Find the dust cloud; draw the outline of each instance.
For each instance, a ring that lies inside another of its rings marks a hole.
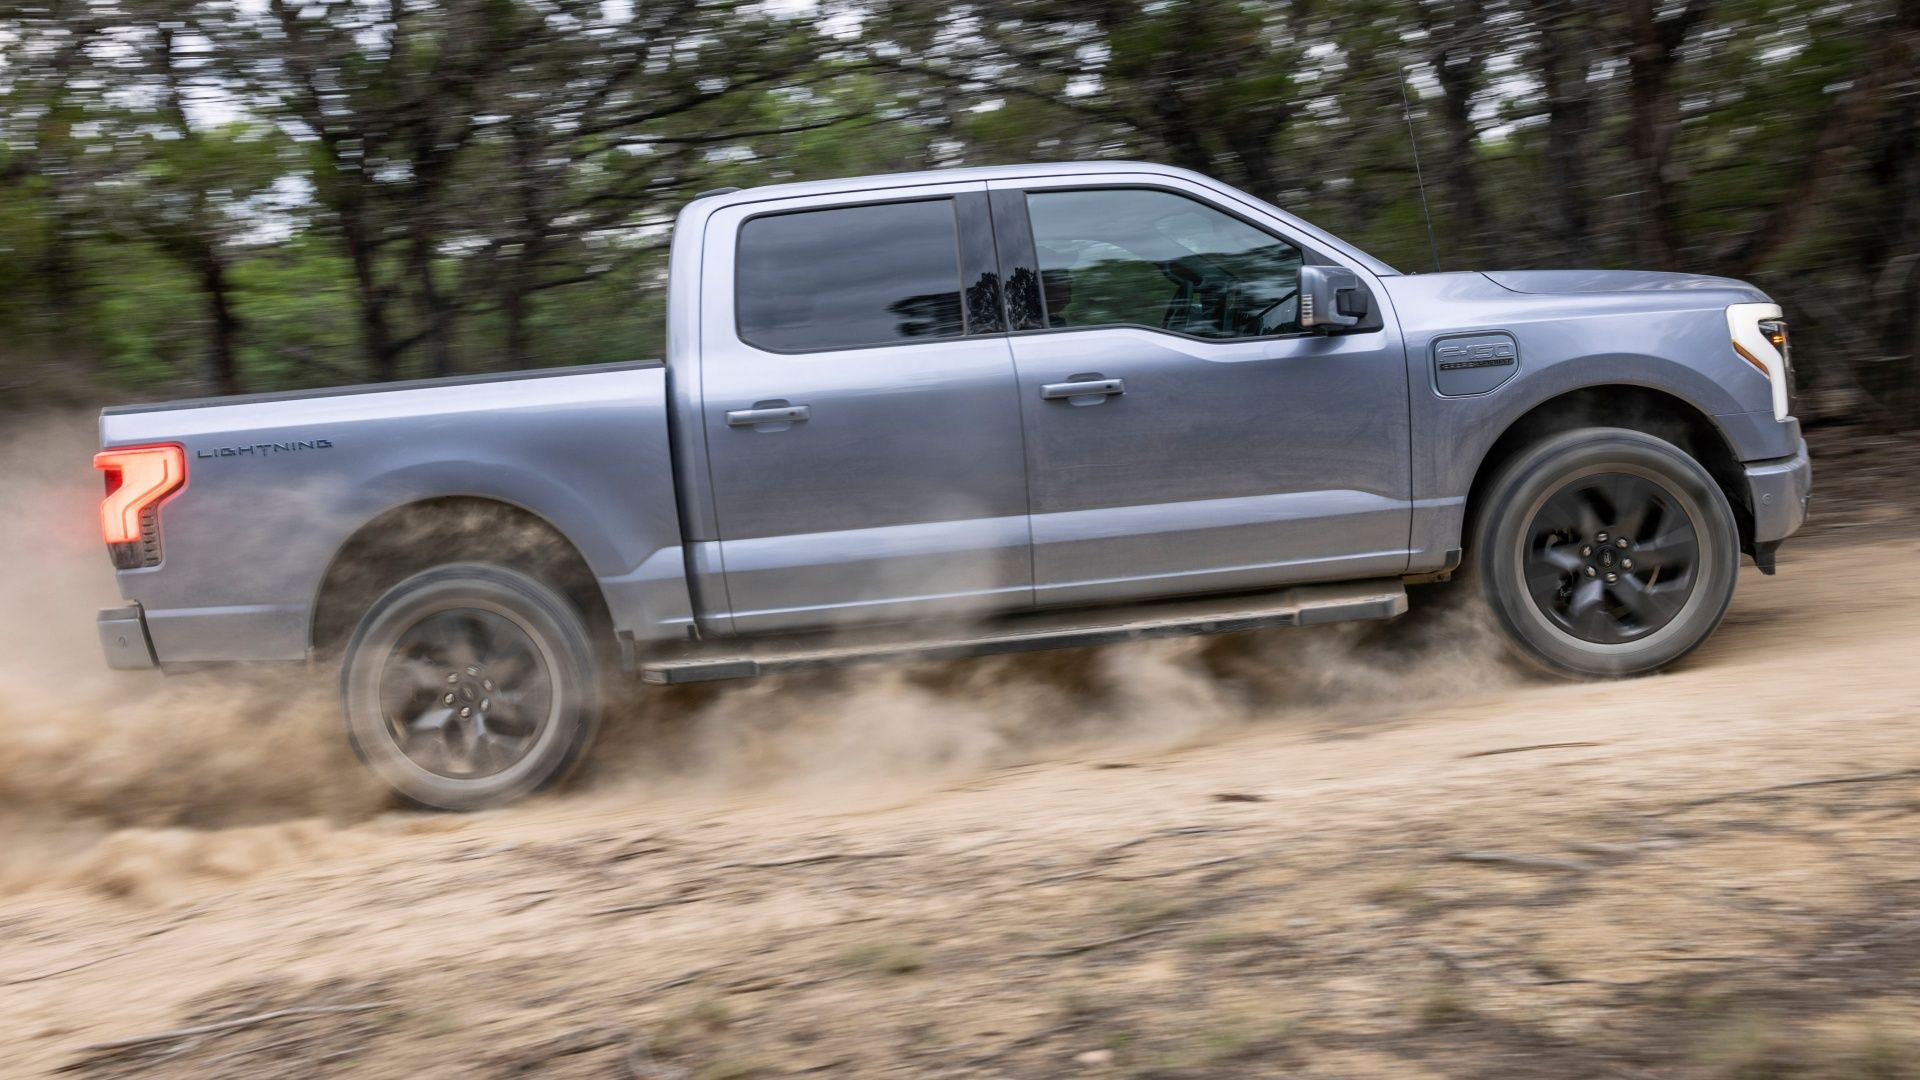
[[[360,767],[345,743],[330,671],[232,668],[175,676],[106,670],[93,628],[95,610],[119,602],[94,519],[99,491],[91,417],[59,416],[13,422],[0,436],[0,506],[0,761],[0,893],[49,884],[79,885],[118,895],[146,894],[171,877],[233,877],[378,841],[363,825],[397,810]],[[1359,723],[1383,710],[1511,680],[1473,607],[1442,604],[1400,622],[811,674],[665,691],[634,688],[613,707],[577,791],[630,800],[655,792],[814,798],[829,793],[923,789],[972,772],[1081,751],[1115,757],[1181,746],[1251,723]],[[510,810],[483,827],[505,827]]]
[[[920,789],[985,770],[1080,754],[1117,761],[1217,739],[1249,725],[1288,724],[1332,732],[1398,719],[1425,702],[1493,691],[1527,678],[1507,661],[1485,610],[1448,585],[1420,589],[1413,612],[1399,620],[981,658],[974,660],[846,669],[665,690],[650,688],[612,710],[582,786],[619,789],[626,785],[860,798]]]
[[[0,848],[0,891],[72,871],[115,891],[123,870],[153,858],[179,865],[237,872],[232,860],[254,845],[297,853],[316,824],[272,835],[257,830],[303,819],[351,819],[373,813],[384,798],[360,773],[344,743],[323,681],[301,672],[211,672],[166,679],[153,672],[113,672],[103,665],[93,623],[97,609],[118,603],[112,572],[96,531],[100,478],[89,466],[95,446],[89,419],[65,416],[15,420],[0,435],[0,507],[0,689],[0,828],[9,838]],[[215,850],[192,834],[237,828],[255,831]]]

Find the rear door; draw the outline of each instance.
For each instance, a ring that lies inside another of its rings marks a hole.
[[[1008,299],[1031,496],[1036,598],[1040,604],[1097,602],[1399,573],[1407,564],[1410,510],[1407,374],[1400,337],[1376,294],[1370,328],[1337,334],[1304,333],[1298,323],[1298,269],[1304,260],[1336,262],[1245,207],[1178,178],[1091,187],[1084,176],[990,183]]]
[[[966,183],[741,204],[716,211],[708,221],[702,288],[702,410],[726,595],[735,631],[750,632],[1021,608],[1032,603],[1025,464],[1014,370],[1005,331],[984,183]]]

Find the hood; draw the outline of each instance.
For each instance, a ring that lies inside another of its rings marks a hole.
[[[1518,271],[1485,271],[1483,275],[1503,288],[1515,293],[1554,295],[1694,291],[1714,291],[1737,292],[1761,302],[1767,299],[1761,291],[1746,282],[1724,277],[1666,272],[1615,270],[1522,270]]]

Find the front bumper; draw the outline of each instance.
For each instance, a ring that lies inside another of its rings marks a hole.
[[[113,669],[130,670],[156,668],[158,664],[147,629],[143,611],[138,604],[132,606],[100,610],[97,619],[97,626],[102,647],[108,666]]]
[[[1806,518],[1810,497],[1812,478],[1811,464],[1805,441],[1800,439],[1794,454],[1790,457],[1746,464],[1745,469],[1753,521],[1752,541],[1757,545],[1778,543],[1798,530]]]

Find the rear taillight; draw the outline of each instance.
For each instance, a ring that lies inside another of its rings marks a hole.
[[[183,487],[186,481],[186,456],[178,444],[114,448],[96,454],[93,466],[104,473],[106,494],[101,505],[101,529],[116,568],[125,569],[158,565],[160,559],[158,508],[163,501]]]

